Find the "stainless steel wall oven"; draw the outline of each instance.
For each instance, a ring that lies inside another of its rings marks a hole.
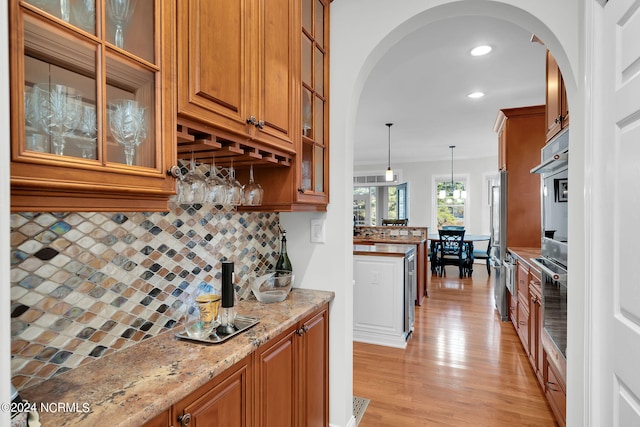
[[[568,202],[569,192],[568,180],[569,134],[568,129],[552,140],[542,149],[542,163],[530,172],[541,174],[542,194],[542,217],[541,258],[531,259],[541,271],[542,287],[542,314],[543,320],[542,343],[547,353],[547,360],[554,365],[562,377],[566,379],[567,329],[568,263]]]

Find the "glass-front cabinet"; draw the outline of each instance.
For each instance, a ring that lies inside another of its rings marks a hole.
[[[302,147],[300,151],[301,157],[301,181],[300,192],[304,195],[323,198],[327,198],[328,184],[327,174],[328,170],[328,93],[326,92],[328,79],[328,1],[320,0],[302,0],[301,67],[301,113]]]
[[[174,181],[165,173],[175,161],[175,118],[171,114],[169,89],[166,83],[171,57],[171,49],[160,50],[160,46],[171,41],[171,34],[166,29],[171,21],[171,2],[159,0],[10,0],[11,44],[11,87],[12,141],[11,146],[12,210],[141,210],[166,210],[168,197],[173,193]]]

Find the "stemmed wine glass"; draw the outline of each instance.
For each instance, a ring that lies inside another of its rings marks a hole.
[[[207,187],[207,202],[208,202],[214,205],[224,205],[226,202],[228,192],[228,188],[226,183],[223,179],[218,176],[218,170],[216,166],[213,157],[209,176],[206,181]]]
[[[235,171],[232,164],[229,169],[229,174],[227,180],[228,191],[227,194],[227,205],[232,206],[237,206],[241,204],[242,196],[242,186],[235,178]]]
[[[80,92],[71,87],[57,84],[51,86],[49,91],[46,90],[46,85],[35,85],[39,121],[44,131],[53,137],[54,154],[59,155],[63,155],[65,143],[65,138],[73,133],[77,128],[82,115],[82,98]]]
[[[122,99],[113,101],[109,103],[109,127],[114,138],[118,143],[124,146],[125,157],[127,165],[133,165],[136,147],[140,145],[147,137],[146,108],[139,105],[137,101]]]
[[[135,0],[107,0],[107,12],[109,17],[114,23],[116,28],[115,37],[115,45],[120,48],[124,48],[124,28],[128,23],[133,13],[135,6]]]
[[[85,105],[83,108],[83,114],[78,130],[83,134],[83,138],[76,140],[76,144],[82,151],[82,157],[86,159],[95,159],[95,153],[97,132],[96,113],[95,105]]]
[[[260,184],[254,181],[253,172],[253,165],[250,165],[250,171],[249,182],[242,187],[242,205],[249,206],[258,206],[262,204],[262,202],[264,191]]]

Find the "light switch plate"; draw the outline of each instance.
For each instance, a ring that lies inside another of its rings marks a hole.
[[[325,220],[323,219],[311,219],[311,243],[325,243],[326,239]]]

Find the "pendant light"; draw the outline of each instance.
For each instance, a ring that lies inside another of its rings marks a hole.
[[[394,175],[392,170],[390,166],[390,130],[393,123],[385,123],[388,128],[388,167],[386,171],[385,177],[385,181],[389,182],[394,180]]]
[[[455,145],[448,146],[451,150],[451,180],[450,185],[448,191],[443,189],[439,191],[438,197],[441,199],[447,199],[445,203],[451,204],[455,200],[466,199],[467,194],[463,187],[462,190],[455,188],[453,173],[453,150],[455,147]]]

